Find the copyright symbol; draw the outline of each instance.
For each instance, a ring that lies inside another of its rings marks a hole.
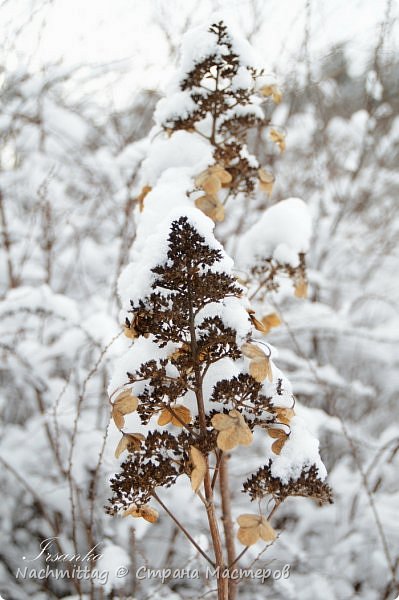
[[[116,573],[116,577],[118,578],[122,578],[129,574],[129,570],[128,568],[124,566],[121,566],[117,568]]]

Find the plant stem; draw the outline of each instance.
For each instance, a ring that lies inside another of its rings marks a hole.
[[[204,485],[205,497],[207,504],[206,509],[210,533],[212,541],[216,565],[219,569],[217,580],[218,600],[229,600],[228,593],[228,580],[222,575],[225,568],[221,538],[215,509],[212,484],[210,473],[208,456],[206,458],[206,471],[204,479]],[[198,348],[197,344],[192,299],[191,287],[189,282],[187,289],[189,304],[189,314],[190,342],[194,368],[195,382],[195,389],[201,433],[206,435],[207,431],[206,422],[206,418],[203,395],[203,384],[199,361],[198,360]]]
[[[191,535],[186,529],[178,520],[175,516],[168,508],[158,496],[154,490],[152,494],[154,498],[160,505],[175,523],[180,530],[181,530],[191,543],[198,551],[211,565],[211,566],[215,567],[215,564],[199,545],[197,543]]]
[[[226,454],[222,453],[220,461],[219,480],[219,487],[221,496],[222,518],[227,554],[228,563],[233,562],[236,555],[234,535],[234,529],[231,510],[231,496],[229,483],[228,462],[229,457]],[[237,588],[235,580],[229,578],[229,592],[228,596],[229,600],[235,600],[237,596]]]

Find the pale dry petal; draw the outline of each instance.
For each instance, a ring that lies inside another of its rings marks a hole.
[[[258,528],[260,536],[265,542],[269,542],[273,541],[277,538],[277,534],[276,532],[264,516],[261,523]]]
[[[260,538],[259,529],[258,525],[255,527],[251,527],[239,528],[237,535],[238,540],[245,546],[250,546],[255,544]]]
[[[157,422],[158,425],[163,426],[171,422],[172,418],[172,416],[170,412],[165,408],[161,412]]]
[[[213,416],[211,420],[212,426],[216,429],[220,431],[222,431],[230,428],[234,426],[234,422],[231,417],[230,415],[222,414],[223,413],[218,413]]]
[[[214,195],[218,193],[220,190],[222,186],[222,184],[219,178],[215,175],[211,174],[203,180],[201,187],[206,193],[210,195]]]
[[[207,469],[206,460],[202,453],[198,449],[191,445],[190,450],[191,463],[193,463],[194,467],[191,473],[191,483],[193,491],[197,492],[201,485],[205,477],[206,471]]]
[[[115,450],[115,457],[118,458],[119,458],[122,453],[127,449],[129,443],[126,435],[123,435],[118,444]]]
[[[277,313],[271,313],[261,318],[261,320],[265,327],[269,328],[268,329],[280,326],[282,322],[281,319]]]
[[[249,371],[251,376],[257,381],[261,383],[267,378],[272,382],[272,373],[270,365],[270,362],[267,356],[263,354],[263,358],[252,359],[249,366]]]
[[[287,435],[283,429],[277,428],[268,428],[267,430],[268,434],[271,438],[276,439],[286,438],[288,436]]]
[[[159,514],[157,510],[149,506],[143,506],[139,508],[139,515],[147,521],[151,523],[155,523],[158,519],[159,518]]]
[[[228,451],[234,449],[239,443],[239,437],[238,428],[234,426],[230,428],[222,431],[218,434],[217,441],[217,445],[220,449],[224,451]]]
[[[178,427],[182,427],[186,424],[190,423],[192,418],[190,410],[186,407],[182,405],[176,405],[171,408],[171,423]]]
[[[241,347],[241,351],[245,357],[253,359],[254,358],[262,358],[266,357],[266,356],[262,349],[258,346],[255,344],[251,344],[253,343],[245,342]]]
[[[129,414],[133,412],[137,409],[138,403],[138,398],[134,396],[130,390],[126,390],[119,394],[114,403],[114,409],[118,411],[123,415]]]
[[[248,446],[252,444],[253,440],[253,435],[251,431],[247,425],[244,427],[246,428],[242,427],[238,428],[238,441],[239,445],[246,446]]]
[[[257,514],[242,514],[237,517],[237,522],[239,526],[244,528],[249,527],[254,527],[258,526],[261,522],[261,516]]]
[[[284,151],[286,147],[285,140],[285,135],[284,133],[273,128],[269,131],[269,136],[271,140],[272,141],[278,145],[281,152],[285,152]]]
[[[124,427],[125,423],[124,417],[123,414],[114,407],[112,411],[112,420],[113,418],[115,424],[118,429],[122,429]]]
[[[287,439],[287,436],[283,437],[285,438],[281,437],[281,438],[276,440],[272,445],[271,448],[274,453],[278,455],[280,454],[283,447]]]
[[[224,207],[218,198],[210,195],[205,195],[200,197],[195,200],[195,206],[201,210],[204,214],[210,218],[215,221],[224,221]]]
[[[308,289],[307,282],[303,279],[299,279],[295,284],[295,297],[303,299],[307,298],[308,293]]]

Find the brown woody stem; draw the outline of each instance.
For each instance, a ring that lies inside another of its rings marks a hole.
[[[221,538],[215,508],[212,484],[210,473],[208,457],[206,457],[206,471],[204,481],[205,498],[207,503],[206,509],[210,533],[212,541],[216,566],[219,570],[217,581],[218,600],[229,600],[228,593],[228,580],[222,574],[225,568]],[[205,435],[207,431],[206,422],[206,418],[203,395],[203,384],[200,364],[198,358],[198,346],[197,344],[191,290],[190,285],[188,285],[189,312],[190,342],[194,368],[195,382],[195,389],[201,433]]]
[[[215,568],[215,564],[205,552],[197,543],[191,535],[187,530],[180,522],[159,497],[154,490],[152,493],[152,495],[154,498],[171,518],[177,526],[188,539],[191,543],[206,560]]]
[[[236,555],[234,533],[234,529],[231,510],[231,499],[229,482],[228,463],[229,458],[226,454],[222,453],[220,460],[219,475],[219,487],[221,496],[222,518],[227,554],[228,563],[233,562]],[[235,580],[229,578],[229,592],[228,596],[229,600],[235,600],[237,596],[237,588]]]

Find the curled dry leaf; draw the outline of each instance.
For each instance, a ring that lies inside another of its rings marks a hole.
[[[290,425],[291,420],[295,415],[295,411],[291,408],[282,408],[278,407],[276,408],[275,409],[275,413],[278,421],[286,425]]]
[[[250,358],[249,373],[257,381],[261,383],[267,378],[270,381],[272,381],[272,371],[269,357],[257,345],[246,342],[242,345],[241,350],[245,357]]]
[[[187,424],[191,422],[191,414],[190,410],[186,407],[182,405],[176,405],[171,407],[171,411],[167,408],[163,409],[161,412],[157,422],[159,426],[163,426],[170,423],[178,427],[182,427]]]
[[[272,328],[280,326],[282,322],[281,319],[277,313],[274,312],[267,315],[266,315],[261,319],[262,323],[266,330],[265,333],[266,333],[272,329]]]
[[[148,185],[145,185],[142,189],[139,195],[137,196],[136,201],[139,205],[139,209],[141,213],[142,212],[144,208],[144,200],[147,195],[152,189],[152,187]]]
[[[272,142],[276,143],[282,153],[285,151],[286,147],[285,137],[285,133],[274,128],[271,128],[269,132],[269,136]]]
[[[251,444],[253,440],[253,435],[242,414],[233,408],[228,415],[219,413],[213,416],[211,421],[214,428],[219,431],[217,439],[217,445],[221,450],[226,451],[231,450],[239,445],[247,446]]]
[[[272,451],[276,454],[279,455],[288,437],[286,434],[285,437],[281,437],[274,442],[271,447]]]
[[[190,456],[193,467],[190,478],[193,491],[196,492],[198,491],[204,479],[206,473],[207,467],[206,460],[202,453],[198,449],[193,446],[190,446]]]
[[[141,443],[141,441],[145,439],[145,436],[140,433],[124,433],[121,438],[119,442],[115,451],[115,457],[119,458],[122,453],[126,450],[130,449],[135,450],[139,450]]]
[[[133,504],[125,510],[122,514],[123,517],[130,516],[137,518],[143,518],[147,521],[151,523],[155,523],[158,519],[159,515],[158,511],[153,508],[149,506],[145,505],[138,507],[134,504]]]
[[[267,331],[263,323],[256,318],[253,310],[252,309],[248,309],[247,311],[249,315],[250,321],[251,319],[252,324],[255,328],[257,330],[263,333],[266,333]]]
[[[250,546],[256,543],[260,539],[261,539],[267,542],[271,542],[275,540],[277,536],[276,532],[264,516],[255,514],[243,514],[238,517],[237,521],[239,528],[237,535],[239,541],[245,546]]]
[[[284,438],[285,440],[287,437],[287,435],[283,429],[279,428],[269,427],[267,430],[269,436],[273,438],[282,439]]]

